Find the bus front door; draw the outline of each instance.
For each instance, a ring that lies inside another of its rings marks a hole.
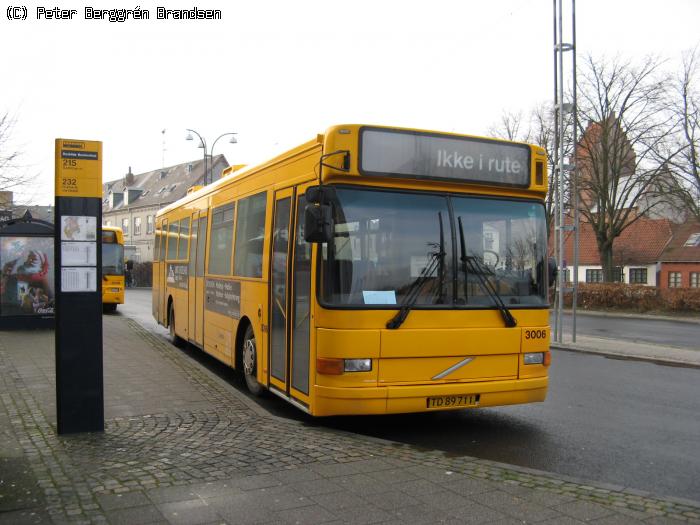
[[[270,385],[281,394],[308,408],[309,404],[310,295],[311,245],[303,240],[303,214],[305,203],[302,188],[297,199],[292,188],[276,192],[272,242],[271,281],[270,294],[270,330],[269,375]]]
[[[192,217],[192,240],[190,246],[190,254],[189,279],[190,285],[188,293],[189,321],[189,331],[190,341],[202,348],[204,347],[203,331],[204,321],[204,265],[206,249],[207,228],[208,216],[202,212],[195,212]]]

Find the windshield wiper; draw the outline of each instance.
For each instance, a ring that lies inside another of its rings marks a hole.
[[[498,308],[507,328],[516,327],[517,323],[495,288],[492,282],[483,276],[492,272],[480,262],[476,256],[467,256],[463,226],[461,215],[458,219],[461,252],[460,259],[465,281],[464,288],[466,302],[467,298],[467,293],[468,285],[467,280],[470,271],[476,275],[480,284],[487,294]]]
[[[442,304],[444,301],[444,262],[446,254],[445,249],[443,226],[441,212],[438,212],[440,231],[439,251],[429,253],[429,262],[422,270],[419,276],[411,283],[398,312],[386,324],[386,329],[397,329],[403,324],[413,306],[415,306],[419,296],[420,291],[429,278],[437,269],[438,273],[438,299],[436,304]]]
[[[444,304],[444,289],[445,267],[445,260],[446,254],[445,249],[444,232],[441,212],[438,212],[439,224],[439,243],[439,252],[437,253],[438,261],[438,299],[436,304]]]

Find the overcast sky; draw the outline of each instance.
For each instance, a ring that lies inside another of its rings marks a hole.
[[[231,164],[256,163],[307,140],[336,123],[374,123],[484,135],[504,111],[527,111],[536,104],[551,100],[553,88],[553,53],[552,0],[503,0],[486,2],[461,0],[241,1],[202,0],[196,7],[222,10],[221,21],[156,21],[156,7],[192,8],[193,0],[148,1],[140,6],[150,11],[151,20],[117,23],[84,19],[84,7],[133,8],[138,4],[113,1],[59,1],[46,5],[78,10],[74,20],[36,20],[36,2],[30,2],[28,21],[7,20],[8,0],[0,3],[0,112],[8,111],[18,118],[12,139],[15,146],[24,152],[22,162],[37,175],[37,183],[28,193],[37,204],[53,203],[54,138],[98,139],[104,142],[103,180],[121,178],[130,166],[136,174],[163,166],[163,140],[165,166],[203,158],[195,142],[184,141],[186,127],[199,131],[210,143],[222,132],[238,132],[238,144],[230,145],[222,138],[213,153],[224,153]],[[577,5],[578,55],[618,55],[635,60],[654,53],[670,60],[669,67],[675,66],[683,51],[699,45],[700,2],[696,0],[578,0]],[[566,13],[572,0],[563,0]]]

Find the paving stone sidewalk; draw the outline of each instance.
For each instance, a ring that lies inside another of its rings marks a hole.
[[[55,433],[53,331],[0,332],[0,523],[106,523],[121,524],[170,523],[299,523],[593,523],[600,524],[700,522],[700,503],[656,496],[622,487],[597,484],[468,457],[450,457],[438,451],[422,451],[410,446],[316,427],[272,416],[245,397],[230,383],[216,376],[191,357],[129,319],[105,315],[105,433],[58,437]]]

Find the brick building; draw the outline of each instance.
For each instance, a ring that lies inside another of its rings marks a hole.
[[[687,222],[686,223],[674,226],[673,236],[660,259],[660,273],[659,286],[663,288],[686,287],[700,288],[700,222]]]
[[[667,219],[656,219],[640,218],[623,231],[614,243],[613,261],[615,265],[615,280],[619,282],[657,286],[661,257],[673,236],[673,223]],[[581,221],[579,233],[579,257],[578,282],[593,283],[603,281],[603,271],[594,232],[589,223]],[[565,238],[565,251],[567,265],[573,261],[573,234],[571,233]],[[572,282],[571,268],[567,268],[567,281]]]

